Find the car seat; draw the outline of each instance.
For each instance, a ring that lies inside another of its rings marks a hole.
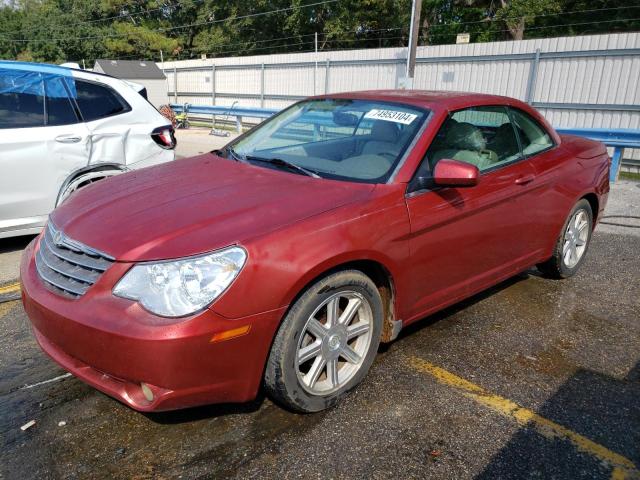
[[[371,135],[371,139],[364,144],[361,155],[378,155],[385,154],[397,156],[400,151],[401,146],[398,141],[399,133],[398,127],[395,123],[383,120],[377,120],[372,124]]]
[[[430,160],[432,169],[438,160],[445,158],[463,161],[476,165],[480,169],[487,168],[498,161],[498,157],[494,151],[486,149],[486,141],[481,130],[470,123],[461,122],[451,125],[446,134],[445,141],[447,148],[436,151]]]
[[[519,147],[512,124],[510,123],[504,123],[497,128],[494,138],[487,144],[487,148],[495,152],[500,160],[503,160],[519,154]]]

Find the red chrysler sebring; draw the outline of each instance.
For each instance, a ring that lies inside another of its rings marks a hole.
[[[315,97],[295,104],[217,151],[178,162],[127,173],[79,191],[52,214],[45,230],[26,250],[22,262],[23,301],[39,344],[56,362],[92,386],[140,411],[168,410],[215,402],[242,402],[254,398],[262,384],[273,400],[296,411],[315,412],[331,406],[364,379],[380,343],[394,340],[401,328],[535,265],[548,276],[560,278],[573,275],[583,263],[593,229],[604,208],[608,192],[609,160],[604,145],[580,138],[558,135],[532,107],[513,99],[489,95],[409,91],[377,91]]]

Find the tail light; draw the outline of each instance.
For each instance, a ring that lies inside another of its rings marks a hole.
[[[174,128],[171,126],[164,126],[156,128],[151,132],[151,137],[157,145],[158,144],[161,148],[168,149],[174,149],[177,143],[174,132]]]

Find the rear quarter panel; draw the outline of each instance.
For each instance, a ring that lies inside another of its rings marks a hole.
[[[536,170],[536,187],[531,193],[536,196],[537,211],[529,214],[536,215],[540,230],[540,238],[543,239],[545,257],[550,256],[569,212],[579,199],[590,194],[596,195],[599,210],[593,212],[596,222],[606,203],[609,186],[608,174],[610,161],[603,144],[582,138],[562,135],[558,146],[550,151],[531,157],[531,162]]]
[[[90,164],[106,162],[125,164],[129,167],[138,168],[174,160],[176,151],[163,149],[153,141],[150,135],[155,128],[171,123],[165,118],[145,99],[135,90],[131,86],[120,80],[106,76],[74,71],[74,77],[80,80],[92,81],[109,87],[117,92],[131,107],[130,111],[116,115],[91,121],[86,123],[91,140]]]

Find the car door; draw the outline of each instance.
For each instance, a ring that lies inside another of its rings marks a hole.
[[[549,252],[552,248],[558,236],[560,228],[573,204],[574,200],[563,188],[559,188],[559,181],[564,178],[575,178],[579,165],[575,162],[568,162],[566,152],[556,146],[555,142],[544,126],[529,114],[517,108],[510,107],[510,114],[522,147],[523,152],[535,170],[536,179],[533,183],[534,188],[528,198],[531,203],[530,211],[536,223],[538,234],[531,239],[535,242],[534,248]]]
[[[43,225],[50,211],[54,208],[60,187],[70,172],[87,164],[89,153],[89,139],[86,127],[80,123],[62,77],[53,75],[43,75],[37,72],[21,72],[12,79],[12,89],[7,88],[0,92],[0,143],[2,151],[0,158],[0,235],[7,232],[33,229]]]
[[[536,254],[531,248],[529,237],[536,234],[536,226],[530,215],[531,206],[526,198],[535,178],[533,166],[522,154],[506,107],[487,106],[461,110],[451,114],[436,136],[416,174],[428,180],[435,165],[441,158],[450,158],[475,164],[480,170],[479,185],[464,188],[440,187],[420,188],[415,180],[410,183],[406,201],[411,223],[410,247],[412,268],[410,297],[413,301],[413,316],[418,317],[477,292],[528,266]]]

